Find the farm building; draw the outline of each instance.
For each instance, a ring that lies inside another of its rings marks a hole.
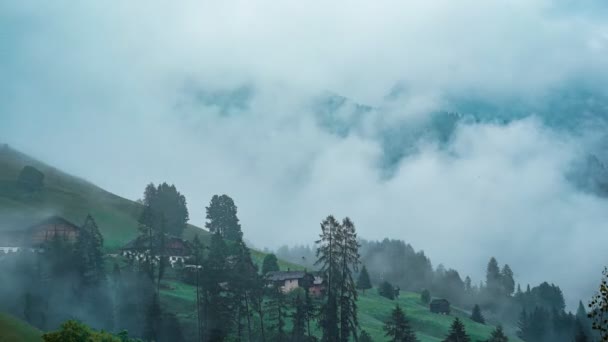
[[[266,275],[266,278],[271,285],[279,286],[283,293],[287,293],[292,291],[300,287],[311,287],[315,281],[315,277],[311,274],[307,272],[303,271],[276,271],[270,272]]]
[[[444,299],[434,299],[436,300],[432,300],[429,306],[432,313],[446,314],[447,316],[450,312],[450,304],[448,300]]]
[[[188,242],[178,237],[166,235],[164,256],[168,257],[169,262],[173,268],[177,262],[184,263],[188,257],[192,256],[192,250]],[[144,254],[153,249],[154,249],[157,255],[159,253],[155,250],[159,249],[150,238],[140,236],[129,242],[121,249],[121,254],[126,257],[133,257],[137,259],[143,258]]]
[[[318,297],[320,297],[325,289],[324,284],[323,277],[319,275],[314,275],[314,278],[312,286],[310,286],[309,291],[311,295]]]
[[[56,237],[69,242],[75,242],[80,232],[80,227],[73,223],[59,216],[52,216],[48,218],[22,229],[8,230],[0,232],[0,251],[7,252],[15,252],[23,249],[36,250],[40,249],[47,243],[51,241]]]

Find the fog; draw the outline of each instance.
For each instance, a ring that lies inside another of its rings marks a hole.
[[[131,199],[139,199],[147,182],[173,182],[187,198],[192,224],[204,225],[205,207],[213,194],[227,193],[235,199],[246,238],[259,248],[314,241],[325,215],[351,216],[360,235],[368,239],[399,238],[426,252],[429,257],[479,281],[491,256],[510,264],[521,284],[549,281],[561,285],[571,309],[579,299],[587,300],[598,282],[608,251],[605,247],[608,210],[606,199],[579,187],[567,177],[592,153],[605,163],[608,65],[608,7],[601,1],[454,1],[360,2],[184,1],[177,5],[164,1],[75,3],[67,1],[40,2],[26,1],[0,3],[0,140],[68,172],[83,177],[112,192]],[[429,127],[439,111],[465,112],[443,139]],[[560,101],[572,92],[589,94],[569,106]]]

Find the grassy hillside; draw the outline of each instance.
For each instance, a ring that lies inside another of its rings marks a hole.
[[[427,306],[421,303],[419,294],[404,291],[397,300],[392,301],[378,295],[375,288],[360,295],[358,303],[359,319],[361,327],[369,333],[375,341],[385,341],[383,326],[395,305],[399,304],[404,310],[421,342],[440,342],[446,336],[454,317],[459,317],[463,322],[472,341],[480,341],[487,340],[495,327],[491,324],[483,325],[469,320],[469,314],[458,308],[453,308],[450,316],[434,314],[430,312]],[[182,314],[177,315],[188,335],[188,327],[194,330],[195,318],[195,287],[176,282],[168,281],[166,287],[162,292],[164,305],[171,310],[181,310]],[[522,342],[516,336],[509,336],[512,342]],[[286,329],[291,329],[289,320]],[[319,330],[315,333],[320,336]]]
[[[41,336],[41,332],[35,328],[13,317],[0,313],[0,342],[35,342],[42,341]]]
[[[94,217],[105,239],[105,246],[109,251],[120,247],[137,235],[137,222],[141,209],[141,205],[133,201],[112,194],[82,179],[72,176],[21,153],[5,145],[0,145],[0,229],[14,229],[18,227],[25,227],[34,222],[49,215],[59,215],[77,224],[82,223],[89,212]],[[24,194],[17,186],[16,180],[21,169],[27,165],[33,166],[43,172],[45,176],[45,186],[41,192],[30,195]],[[186,238],[193,237],[195,233],[199,233],[204,240],[208,233],[191,225],[185,233]]]
[[[430,312],[427,306],[421,303],[419,294],[408,292],[402,292],[400,296],[397,300],[392,301],[378,295],[376,290],[374,289],[360,296],[359,301],[359,317],[362,327],[369,332],[375,340],[380,341],[385,340],[384,336],[383,327],[384,322],[389,316],[392,309],[398,304],[402,307],[416,332],[418,337],[421,342],[433,342],[442,341],[445,337],[454,318],[459,317],[463,322],[469,335],[473,341],[480,341],[488,339],[495,326],[489,325],[483,325],[475,322],[469,319],[469,314],[461,309],[453,307],[450,315],[444,315],[434,314]],[[521,340],[514,336],[509,336],[509,340],[519,342]]]

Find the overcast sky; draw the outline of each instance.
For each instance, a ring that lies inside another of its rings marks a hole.
[[[213,194],[228,193],[237,203],[246,238],[259,247],[311,243],[318,233],[320,221],[328,214],[352,217],[361,236],[368,239],[400,238],[427,252],[436,266],[440,262],[480,281],[489,256],[510,264],[522,285],[546,280],[563,286],[569,304],[588,298],[598,281],[608,253],[608,201],[577,190],[564,176],[575,162],[605,136],[601,130],[571,132],[546,125],[546,118],[531,114],[502,125],[491,121],[460,124],[445,145],[433,139],[403,139],[387,152],[385,135],[397,126],[401,135],[416,134],[435,111],[449,110],[453,96],[540,101],[553,90],[583,78],[605,86],[608,72],[608,7],[601,1],[543,0],[462,1],[225,1],[81,1],[9,1],[0,3],[0,139],[23,151],[125,197],[137,200],[148,182],[173,182],[187,197],[192,224],[204,225],[204,208]],[[352,101],[333,114],[346,129],[338,133],[319,120],[313,102],[329,93],[338,94]],[[356,114],[355,102],[373,108],[361,117]],[[386,168],[387,153],[397,153],[389,173]]]

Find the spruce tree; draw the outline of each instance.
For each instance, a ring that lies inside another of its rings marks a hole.
[[[508,338],[504,333],[503,329],[501,325],[498,325],[492,333],[490,339],[486,341],[489,342],[508,342]]]
[[[515,289],[515,285],[514,276],[513,272],[508,264],[505,264],[502,270],[500,275],[501,279],[501,283],[503,292],[504,295],[511,296],[513,293]]]
[[[364,291],[372,288],[372,286],[369,274],[365,265],[363,265],[363,266],[357,280],[357,289],[361,290],[364,294],[366,292]]]
[[[502,291],[502,279],[499,267],[496,259],[493,256],[488,263],[487,267],[486,276],[486,288],[492,298],[490,299],[496,300],[500,295]]]
[[[463,324],[459,318],[455,318],[451,326],[447,337],[442,342],[469,342],[471,341],[470,337],[466,333],[465,328]]]
[[[485,319],[482,314],[479,305],[475,304],[473,309],[472,314],[470,318],[474,321],[481,324],[485,324]]]
[[[355,334],[358,329],[357,304],[358,295],[352,274],[353,270],[357,271],[359,263],[359,244],[357,240],[357,236],[353,222],[347,216],[343,221],[338,230],[337,241],[339,246],[338,251],[338,257],[340,265],[340,298],[339,302],[340,322],[340,333],[341,341],[348,342],[352,334]]]
[[[315,242],[318,246],[316,254],[317,258],[315,265],[319,266],[326,285],[324,302],[320,310],[320,325],[322,332],[322,341],[332,342],[339,341],[338,296],[340,288],[340,266],[338,256],[339,247],[337,239],[338,230],[340,225],[334,217],[330,215],[321,223],[321,230],[320,239]]]
[[[78,270],[81,280],[83,286],[88,287],[96,286],[105,280],[105,271],[103,257],[103,238],[93,217],[89,214],[86,218],[84,223],[81,228],[80,233],[77,238],[75,246],[75,256],[78,263]]]
[[[158,230],[160,226],[160,218],[164,216],[167,233],[176,236],[181,236],[189,220],[189,214],[185,197],[178,191],[174,185],[163,183],[156,186],[151,183],[146,186],[144,193],[143,203],[148,212],[140,217],[139,223],[150,227],[155,230]]]
[[[389,338],[389,341],[394,342],[413,342],[418,341],[403,311],[397,304],[393,310],[392,310],[390,318],[385,322],[384,328],[385,332],[385,336]]]
[[[286,307],[286,300],[285,295],[282,291],[279,286],[273,286],[269,292],[269,298],[266,304],[266,310],[271,323],[269,329],[272,336],[271,341],[287,341],[287,335],[285,331],[285,320],[287,312]]]
[[[427,305],[430,303],[431,299],[431,295],[429,290],[428,289],[424,289],[421,293],[421,302],[426,305]]]
[[[359,335],[359,337],[358,342],[374,342],[373,340],[367,331],[363,330],[362,330]]]
[[[292,322],[292,326],[291,341],[301,342],[306,340],[306,305],[304,300],[302,300],[301,295],[297,294],[294,300],[293,306],[295,311],[291,314]]]
[[[589,339],[583,325],[580,321],[581,320],[577,320],[576,323],[576,333],[574,342],[587,342],[590,340]]]
[[[244,242],[241,240],[235,244],[236,254],[232,256],[233,264],[229,270],[228,281],[228,290],[231,294],[232,300],[231,306],[237,310],[237,317],[236,317],[238,336],[242,336],[241,325],[245,323],[247,327],[248,339],[251,340],[252,330],[250,315],[252,308],[253,292],[259,277],[258,270],[251,257],[250,251]]]
[[[214,195],[211,200],[210,205],[206,209],[206,217],[208,221],[206,222],[205,226],[211,233],[219,233],[225,240],[236,241],[241,240],[243,235],[237,214],[237,207],[234,202],[233,199],[226,195]]]
[[[203,336],[205,340],[224,340],[232,328],[233,316],[233,312],[230,304],[232,299],[229,294],[227,289],[227,285],[229,278],[227,247],[225,241],[219,233],[214,233],[212,236],[207,257],[203,264],[203,273],[205,276],[201,278],[202,291],[201,295],[202,307],[202,323]]]
[[[395,289],[393,285],[387,281],[384,281],[379,285],[378,290],[378,294],[388,299],[393,300],[395,299]]]
[[[517,336],[524,340],[528,340],[532,334],[531,332],[530,319],[525,309],[523,309],[519,316],[518,323],[517,321],[518,329]]]
[[[157,341],[160,333],[160,330],[162,313],[159,301],[159,298],[157,294],[154,294],[153,298],[149,305],[147,309],[146,316],[144,331],[144,337],[146,341],[150,342]]]
[[[271,253],[266,255],[265,254],[262,265],[262,274],[265,275],[269,272],[279,271],[278,259],[277,258],[275,254]]]

